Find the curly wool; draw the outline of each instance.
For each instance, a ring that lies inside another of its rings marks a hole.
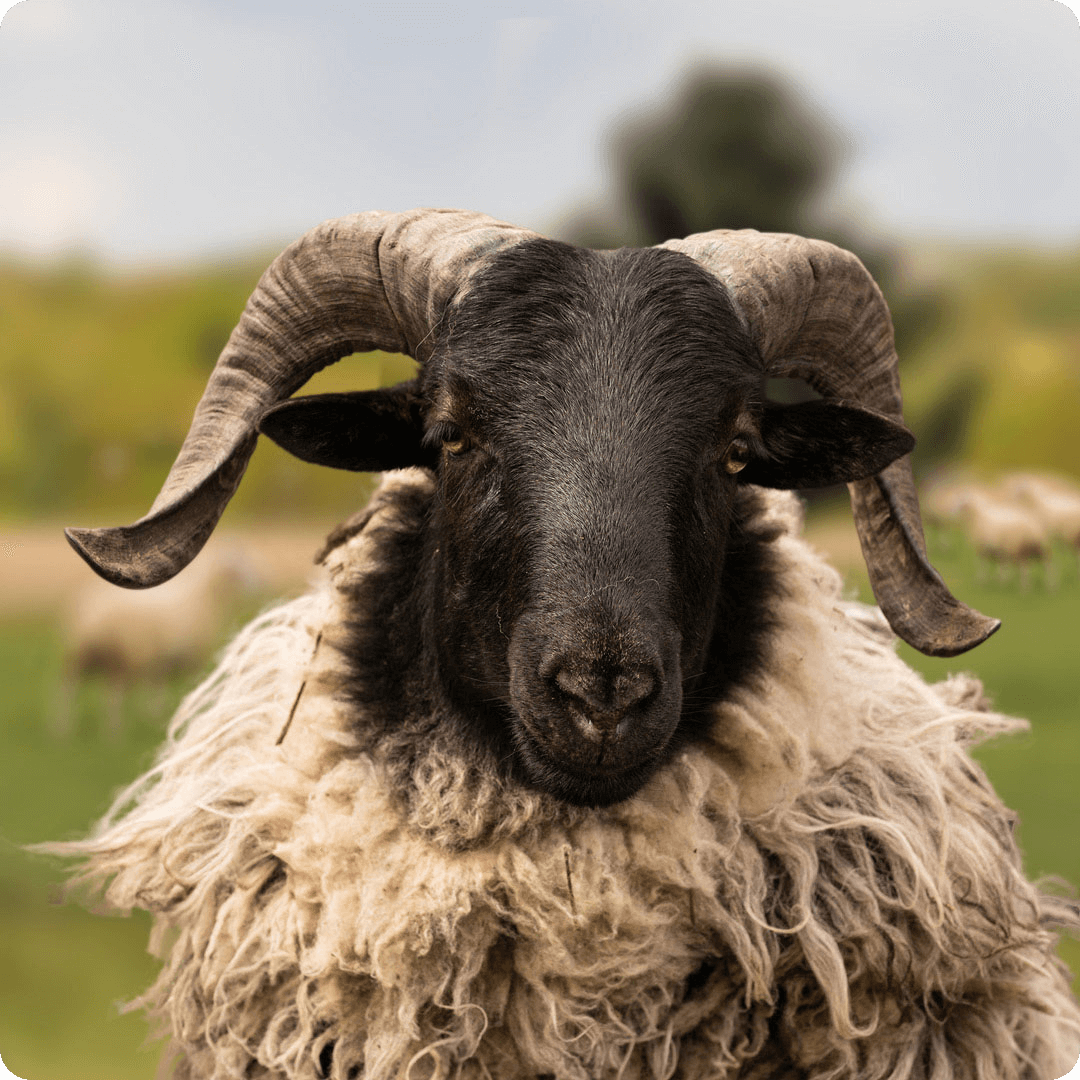
[[[306,595],[256,619],[229,647],[215,673],[182,704],[156,767],[126,791],[87,841],[58,847],[87,859],[81,875],[116,909],[145,908],[155,914],[152,948],[166,961],[157,982],[137,1003],[161,1019],[171,1039],[177,1078],[358,1079],[457,1078],[596,1080],[827,1078],[869,1080],[1051,1080],[1066,1073],[1080,1055],[1080,1015],[1054,951],[1054,927],[1080,927],[1075,907],[1039,892],[1022,876],[1010,815],[966,751],[977,738],[1021,729],[1022,722],[988,712],[977,681],[963,676],[931,687],[896,657],[891,634],[876,610],[842,599],[840,578],[800,538],[795,499],[769,494],[765,512],[785,528],[775,543],[783,584],[767,679],[718,706],[712,740],[684,751],[633,798],[602,810],[570,807],[492,777],[481,782],[437,740],[415,765],[409,799],[393,789],[379,754],[359,749],[357,723],[337,693],[344,664],[334,645],[343,589],[378,557],[372,537],[393,535],[395,492],[427,483],[420,472],[394,474],[359,523],[336,536],[325,580]]]

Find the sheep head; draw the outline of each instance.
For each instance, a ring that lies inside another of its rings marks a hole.
[[[726,556],[743,485],[792,488],[849,482],[872,582],[893,628],[923,651],[948,655],[972,647],[997,625],[954,600],[927,562],[907,456],[914,440],[903,426],[887,308],[858,259],[827,244],[750,232],[705,234],[654,249],[593,252],[547,241],[475,215],[432,212],[363,216],[320,227],[278,260],[259,286],[221,359],[177,464],[149,516],[126,530],[70,531],[69,538],[90,564],[121,584],[145,585],[170,576],[197,552],[238,482],[259,428],[305,461],[362,470],[424,465],[438,478],[424,565],[431,578],[429,646],[449,694],[477,707],[494,702],[506,718],[518,764],[533,783],[570,802],[606,803],[633,793],[666,754],[684,716],[683,689],[716,639]],[[423,362],[418,380],[387,390],[286,400],[317,368],[356,349],[375,346],[409,352]],[[764,400],[765,377],[800,374],[825,396],[821,401],[781,408]]]
[[[868,410],[826,401],[785,408],[766,403],[761,359],[724,288],[691,258],[664,249],[598,253],[533,239],[508,249],[483,269],[440,336],[418,382],[389,391],[292,399],[268,411],[260,429],[305,460],[354,469],[371,464],[371,432],[397,453],[396,464],[426,464],[439,480],[431,519],[434,627],[428,647],[438,653],[440,680],[465,710],[500,703],[516,754],[530,780],[571,801],[608,801],[631,793],[664,755],[680,724],[684,675],[703,670],[714,634],[736,489],[745,482],[790,488],[863,479],[910,450],[914,440],[901,425]]]

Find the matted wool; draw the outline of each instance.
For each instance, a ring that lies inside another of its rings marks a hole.
[[[595,1080],[841,1080],[1055,1080],[1080,1056],[1080,1014],[1054,950],[1057,929],[1080,927],[1075,904],[1040,892],[1023,877],[1008,811],[967,751],[980,738],[1021,730],[1024,722],[989,712],[977,680],[964,676],[929,686],[896,656],[892,635],[878,610],[844,599],[839,576],[801,539],[798,501],[787,494],[763,494],[764,513],[783,529],[774,543],[782,584],[766,677],[718,705],[710,741],[684,750],[629,801],[599,809],[571,807],[492,776],[481,784],[439,739],[416,762],[408,799],[393,787],[378,751],[360,749],[363,718],[341,702],[343,592],[374,565],[373,529],[392,536],[396,495],[431,483],[419,470],[391,474],[362,519],[338,535],[325,560],[327,575],[304,596],[257,617],[230,645],[217,668],[180,706],[156,766],[120,796],[89,839],[52,848],[85,858],[81,875],[112,909],[146,908],[155,916],[150,948],[165,961],[156,983],[134,1004],[159,1018],[172,1046],[176,1078],[270,1080],[452,1078]]]

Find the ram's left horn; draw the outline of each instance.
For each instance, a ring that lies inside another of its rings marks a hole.
[[[465,211],[424,209],[401,213],[367,212],[319,224],[284,251],[263,275],[213,370],[179,455],[149,513],[131,526],[65,530],[69,542],[97,573],[115,584],[136,589],[161,584],[183,569],[203,547],[237,487],[256,443],[258,420],[270,406],[293,395],[314,373],[352,352],[380,349],[425,358],[432,330],[475,271],[497,251],[535,235],[483,215]]]

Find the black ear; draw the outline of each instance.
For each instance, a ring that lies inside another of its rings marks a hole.
[[[816,400],[792,405],[767,402],[761,421],[761,441],[765,455],[755,454],[739,475],[740,480],[762,486],[789,489],[814,488],[855,481],[874,475],[913,449],[916,439],[906,427],[882,415],[857,406],[822,400]]]
[[[307,462],[352,471],[379,471],[434,463],[435,452],[422,446],[422,401],[414,380],[390,388],[351,393],[312,395],[286,400],[267,410],[260,419],[257,429],[291,454]]]

